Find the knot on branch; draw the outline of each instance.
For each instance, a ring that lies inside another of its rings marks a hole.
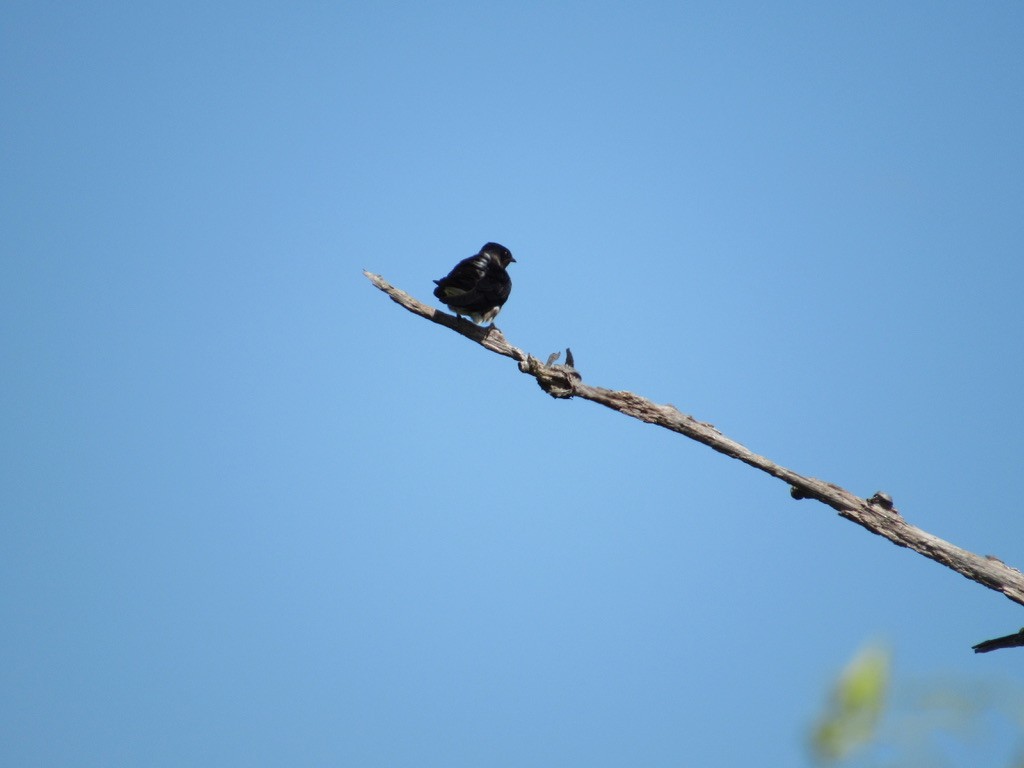
[[[808,491],[795,485],[790,485],[790,494],[793,499],[800,500],[814,498],[814,495]]]
[[[868,499],[868,503],[882,508],[886,510],[896,512],[892,497],[887,493],[883,491],[877,491]]]
[[[574,367],[574,361],[571,350],[566,348],[566,361],[564,365],[555,364],[561,353],[552,353],[544,363],[531,355],[519,363],[520,370],[525,373],[534,376],[538,384],[543,390],[556,399],[567,399],[574,396],[577,382],[582,381],[582,377]]]

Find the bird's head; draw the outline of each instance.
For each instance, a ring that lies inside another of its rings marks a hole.
[[[516,261],[509,250],[505,247],[497,243],[490,242],[481,247],[481,253],[485,253],[490,255],[498,260],[502,267],[506,267],[511,263]]]

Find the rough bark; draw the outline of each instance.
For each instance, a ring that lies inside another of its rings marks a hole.
[[[378,275],[363,271],[374,285],[407,310],[466,336],[489,350],[517,361],[519,370],[534,377],[541,388],[555,399],[578,398],[594,402],[633,418],[671,430],[786,482],[794,499],[814,499],[836,510],[839,515],[900,546],[908,548],[954,570],[967,578],[1001,593],[1014,602],[1024,606],[1024,574],[990,555],[977,555],[929,533],[907,522],[883,491],[866,500],[836,485],[801,475],[775,463],[722,434],[712,425],[698,420],[669,404],[658,404],[628,391],[606,389],[584,383],[568,349],[566,364],[557,364],[558,354],[551,355],[543,362],[509,343],[495,326],[481,327],[426,305],[390,284]]]

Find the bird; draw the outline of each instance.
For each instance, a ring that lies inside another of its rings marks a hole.
[[[497,243],[487,242],[478,253],[459,262],[448,275],[435,281],[434,296],[448,306],[458,317],[468,316],[475,324],[492,323],[509,297],[511,290],[511,280],[506,270],[509,264],[516,261],[509,249]]]

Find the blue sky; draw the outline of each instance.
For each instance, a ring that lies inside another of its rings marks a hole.
[[[1024,686],[1020,653],[970,654],[971,644],[1024,625],[1022,608],[811,503],[791,501],[783,485],[697,445],[584,402],[552,401],[508,361],[397,308],[362,277],[368,268],[423,299],[455,262],[495,239],[515,253],[513,294],[498,322],[511,342],[541,357],[570,345],[586,381],[671,403],[782,464],[865,495],[885,489],[912,523],[974,551],[1024,565],[1021,291],[1024,287],[1024,6],[1019,3],[519,3],[203,3],[153,4],[8,2],[0,12],[0,396],[1,763],[12,765],[447,766],[806,765],[806,734],[836,673],[863,643],[879,637],[894,651],[897,686],[937,679]],[[983,758],[1006,762],[1015,736],[1000,720]]]

